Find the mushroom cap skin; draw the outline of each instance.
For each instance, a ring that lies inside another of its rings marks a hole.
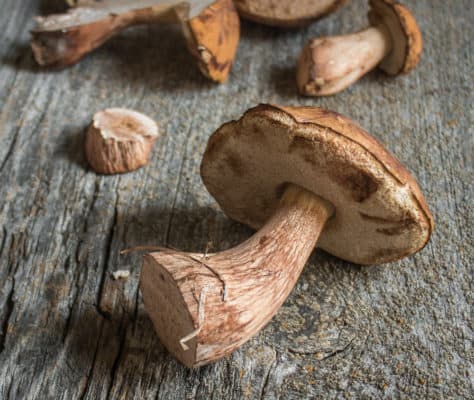
[[[390,75],[404,74],[416,67],[420,60],[423,46],[421,33],[415,18],[411,12],[404,6],[397,1],[389,0],[370,0],[370,6],[369,19],[372,25],[376,25],[382,23],[386,28],[390,34],[392,39],[392,50],[382,61],[379,66],[383,71]]]
[[[266,25],[287,28],[304,26],[331,13],[347,2],[347,0],[251,0],[233,0],[241,16],[252,21]]]
[[[411,175],[381,144],[348,118],[334,112],[314,107],[283,107],[262,104],[249,110],[239,120],[226,123],[211,136],[201,164],[201,175],[206,187],[228,216],[255,229],[259,229],[275,210],[286,182],[296,184],[316,194],[331,203],[334,208],[334,215],[327,223],[318,242],[318,247],[338,257],[355,263],[369,265],[395,261],[423,249],[428,241],[434,226],[433,220],[419,187]]]

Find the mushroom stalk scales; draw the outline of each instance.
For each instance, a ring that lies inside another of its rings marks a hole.
[[[169,250],[146,255],[141,278],[141,286],[144,302],[161,340],[181,362],[190,367],[198,366],[229,354],[257,333],[274,315],[290,293],[311,253],[326,222],[332,213],[332,206],[322,198],[298,186],[289,184],[284,191],[277,209],[267,222],[256,234],[236,247],[214,254],[189,254]],[[186,337],[190,338],[186,343],[181,340]]]

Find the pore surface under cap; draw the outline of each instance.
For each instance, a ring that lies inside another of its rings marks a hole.
[[[350,120],[336,113],[317,108],[297,108],[260,105],[246,112],[240,120],[227,123],[214,133],[210,139],[201,165],[201,175],[207,188],[228,216],[257,229],[261,227],[274,211],[286,183],[294,183],[311,191],[332,203],[335,208],[335,215],[327,224],[318,242],[319,247],[338,257],[361,264],[373,264],[394,261],[420,250],[427,242],[433,228],[432,219],[418,186],[407,170],[374,139]]]

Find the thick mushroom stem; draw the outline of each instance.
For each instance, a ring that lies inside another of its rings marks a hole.
[[[377,66],[390,52],[392,48],[392,42],[389,30],[380,24],[353,34],[313,39],[306,45],[299,59],[297,71],[297,82],[300,93],[306,95],[317,96],[332,95],[346,88],[359,79],[365,74]]]
[[[173,23],[180,23],[188,47],[192,55],[197,61],[199,68],[205,76],[216,82],[223,82],[228,78],[235,56],[240,36],[240,28],[239,17],[231,0],[139,0],[105,1],[96,2],[84,1],[84,7],[73,8],[67,14],[59,14],[36,18],[37,26],[32,32],[31,46],[36,60],[42,66],[66,67],[77,62],[86,55],[100,46],[111,37],[130,26],[142,24]]]
[[[144,0],[134,3],[121,3],[121,6],[114,7],[105,2],[92,8],[77,8],[69,10],[67,14],[56,14],[45,17],[36,17],[37,27],[31,32],[32,36],[31,44],[35,59],[40,65],[63,67],[76,63],[86,55],[99,47],[113,36],[127,28],[135,25],[172,22],[178,20],[174,9],[169,4],[151,7],[149,1]]]
[[[206,254],[185,253],[169,250],[145,255],[140,284],[146,309],[162,342],[172,354],[188,367],[196,367],[210,362],[229,354],[261,330],[278,310],[293,288],[307,260],[311,253],[326,222],[332,213],[332,206],[323,199],[295,185],[288,185],[274,214],[256,234],[238,246],[218,253]]]

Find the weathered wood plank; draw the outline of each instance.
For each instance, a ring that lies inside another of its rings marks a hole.
[[[235,68],[228,83],[218,87],[206,81],[196,69],[179,32],[171,27],[135,29],[116,38],[76,66],[57,73],[36,68],[27,44],[32,15],[62,10],[63,1],[3,0],[0,22],[2,28],[0,84],[0,398],[92,398],[224,399],[375,398],[468,398],[472,392],[473,358],[472,348],[473,204],[473,28],[474,12],[469,1],[405,1],[418,17],[426,43],[421,65],[408,76],[392,79],[375,71],[338,96],[318,99],[298,97],[294,80],[294,61],[308,37],[354,31],[364,26],[366,6],[355,0],[331,17],[298,31],[279,31],[246,22]],[[120,249],[136,245],[168,245],[187,250],[203,250],[209,241],[219,250],[244,240],[252,231],[226,218],[202,186],[198,166],[208,137],[219,125],[259,102],[318,105],[349,115],[386,144],[417,177],[434,214],[437,227],[429,246],[415,257],[387,266],[364,268],[346,263],[316,250],[290,298],[265,330],[231,357],[195,371],[187,370],[174,361],[160,344],[143,309],[138,287],[140,254],[120,256]],[[88,169],[81,151],[84,131],[94,111],[111,106],[132,107],[157,119],[163,134],[154,148],[150,166],[131,174],[110,177],[98,176]],[[117,269],[129,269],[132,275],[126,282],[114,281],[109,274]]]

